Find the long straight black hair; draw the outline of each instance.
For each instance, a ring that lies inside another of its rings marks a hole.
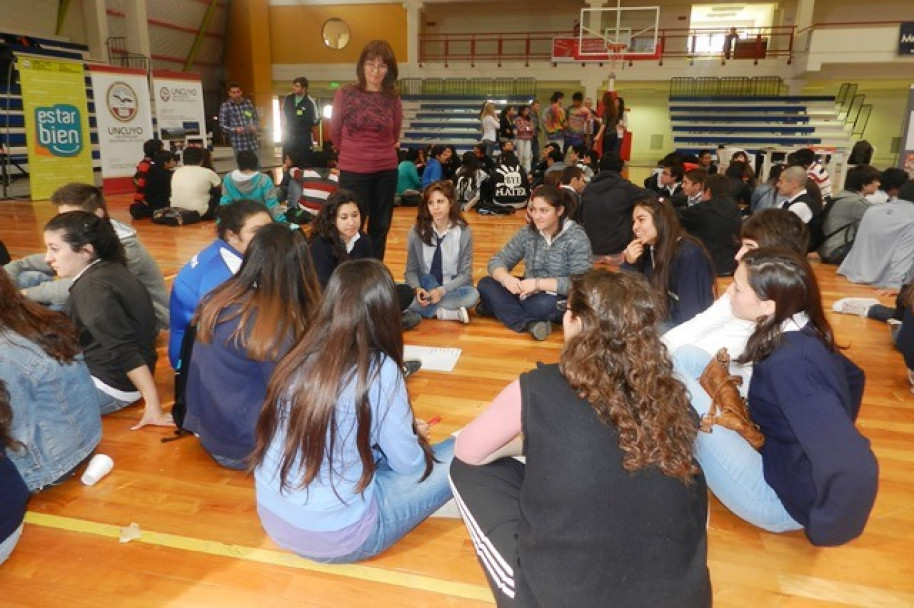
[[[378,378],[383,357],[391,359],[399,368],[402,364],[403,346],[399,307],[394,282],[389,271],[381,262],[369,258],[347,261],[336,268],[327,285],[318,314],[303,338],[278,365],[270,381],[265,404],[256,427],[256,444],[250,460],[252,469],[261,464],[280,427],[284,427],[285,437],[279,456],[279,481],[282,489],[306,488],[318,475],[322,464],[327,459],[329,470],[334,471],[333,460],[339,435],[337,409],[340,395],[352,383],[357,423],[356,444],[362,465],[362,473],[355,491],[363,491],[373,479],[375,467],[371,444],[372,417],[368,391]],[[428,441],[418,434],[417,440],[425,452],[426,468],[423,480],[432,471],[433,459]],[[290,473],[296,466],[302,469],[302,477],[291,479]]]

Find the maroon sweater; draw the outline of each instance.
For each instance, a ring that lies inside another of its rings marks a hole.
[[[399,97],[388,97],[381,93],[360,91],[355,85],[347,85],[337,90],[334,98],[331,125],[331,138],[339,150],[338,169],[358,173],[371,173],[398,168],[397,150],[402,120],[402,105]]]

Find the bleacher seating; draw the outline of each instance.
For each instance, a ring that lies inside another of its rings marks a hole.
[[[688,79],[674,79],[669,97],[671,125],[675,147],[682,152],[692,152],[721,145],[744,148],[753,153],[763,148],[774,147],[783,148],[813,146],[850,149],[851,129],[840,115],[840,109],[835,96],[810,95],[790,96],[780,94],[781,88],[777,83],[765,82],[763,87],[747,78],[745,84],[726,82],[716,85],[708,79],[693,83],[683,82]]]

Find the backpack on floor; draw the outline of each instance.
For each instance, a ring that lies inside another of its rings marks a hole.
[[[174,437],[162,438],[162,442],[172,441],[193,433],[183,427],[187,413],[186,390],[191,357],[197,333],[197,323],[189,323],[183,336],[179,353],[179,357],[174,374],[174,404],[171,412],[176,428]]]
[[[169,226],[179,226],[201,222],[201,216],[197,211],[185,209],[177,207],[166,207],[157,209],[153,212],[151,221],[154,223]]]

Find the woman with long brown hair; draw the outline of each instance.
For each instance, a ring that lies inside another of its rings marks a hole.
[[[0,381],[5,382],[10,395],[11,415],[10,436],[20,442],[15,446],[7,441],[6,453],[25,481],[30,491],[34,492],[68,479],[79,465],[93,453],[101,438],[101,422],[93,380],[80,352],[77,329],[62,313],[52,311],[22,295],[5,273],[0,273]]]
[[[473,284],[472,272],[473,256],[473,242],[472,233],[456,201],[453,183],[449,181],[437,181],[429,185],[423,192],[414,228],[410,231],[407,242],[406,283],[414,290],[415,296],[410,309],[424,317],[469,322],[467,308],[474,306],[480,297]]]
[[[202,303],[196,316],[197,333],[188,373],[186,394],[187,412],[183,427],[198,435],[202,445],[218,463],[230,468],[243,469],[247,467],[246,459],[254,448],[254,432],[272,372],[278,362],[307,330],[320,302],[320,288],[315,275],[306,239],[301,232],[272,222],[258,231],[250,243],[238,273],[210,293]]]
[[[455,497],[499,605],[542,606],[666,605],[709,606],[711,597],[707,564],[707,502],[705,481],[691,454],[696,428],[685,387],[676,377],[657,331],[657,297],[639,276],[595,270],[573,280],[563,319],[565,345],[558,364],[540,365],[506,387],[490,406],[458,435],[451,476]],[[526,463],[506,457],[523,452]]]
[[[660,297],[661,319],[667,329],[683,323],[709,307],[713,303],[715,292],[715,271],[712,259],[700,241],[685,232],[676,216],[672,206],[652,198],[636,202],[632,215],[634,238],[623,252],[624,260],[623,268],[636,271],[644,275]]]
[[[390,44],[383,40],[373,40],[366,44],[356,66],[357,82],[339,88],[334,97],[330,128],[332,140],[339,150],[340,187],[355,190],[363,216],[368,222],[367,231],[373,241],[373,257],[383,261],[387,237],[391,222],[396,191],[398,158],[397,151],[402,120],[402,105],[396,87],[398,72],[397,62]]]
[[[321,307],[306,334],[275,369],[256,431],[256,446],[251,458],[261,523],[278,545],[315,561],[343,563],[363,560],[381,553],[451,498],[446,472],[453,454],[453,438],[431,447],[428,424],[414,417],[401,373],[403,344],[393,278],[380,261],[352,260],[339,265],[327,285]]]
[[[803,529],[812,544],[825,546],[846,543],[862,533],[875,499],[878,481],[878,465],[867,440],[855,427],[865,383],[864,372],[840,352],[822,306],[820,292],[813,270],[801,254],[785,250],[760,248],[743,255],[728,292],[734,317],[756,325],[737,363],[753,365],[748,394],[748,412],[765,441],[758,451],[735,431],[718,425],[696,437],[696,456],[704,470],[710,490],[737,516],[767,531],[780,532]],[[699,348],[685,345],[674,353],[675,364],[692,396],[692,406],[703,418],[712,408],[712,399],[698,382],[713,355]],[[727,387],[721,383],[714,391],[714,401],[739,398],[735,386]]]

